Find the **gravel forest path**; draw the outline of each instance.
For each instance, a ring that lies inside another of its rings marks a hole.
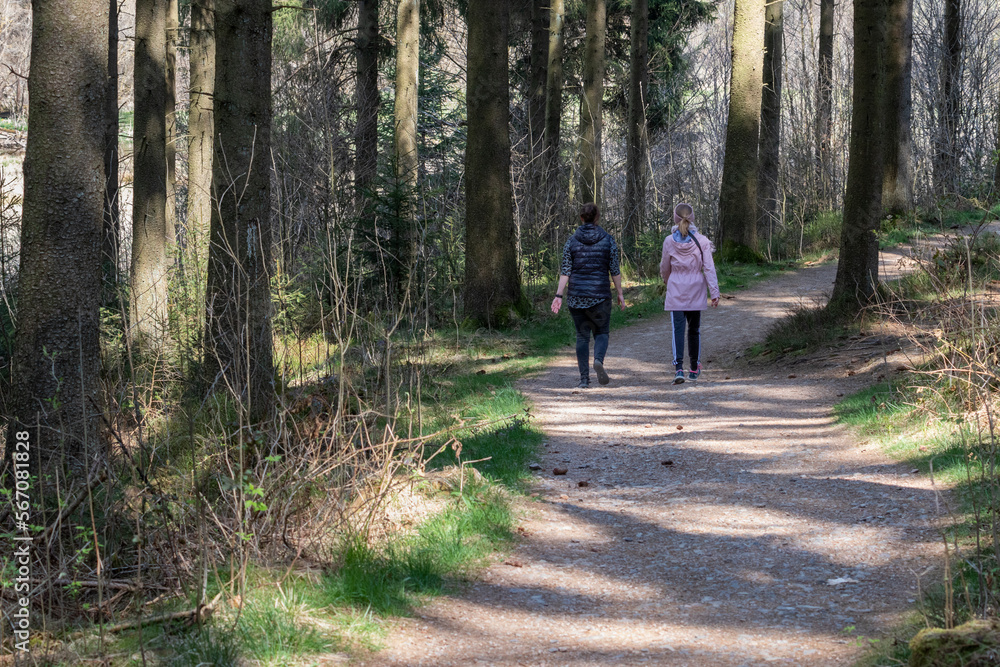
[[[570,347],[542,373],[522,385],[547,436],[537,483],[538,501],[524,502],[523,538],[506,560],[495,564],[459,594],[440,598],[394,625],[385,650],[360,661],[366,665],[564,665],[651,664],[684,666],[847,665],[862,655],[865,637],[880,637],[916,605],[918,579],[937,580],[941,551],[934,489],[929,479],[891,460],[834,420],[833,407],[840,397],[894,372],[893,341],[868,337],[804,358],[744,362],[741,351],[762,338],[768,326],[798,304],[823,301],[832,286],[836,266],[827,265],[790,272],[724,299],[721,307],[704,314],[702,331],[705,372],[698,382],[672,386],[668,318],[659,316],[612,333],[606,366],[613,380],[609,386],[577,391],[575,358]],[[556,467],[568,468],[567,475],[553,476]]]

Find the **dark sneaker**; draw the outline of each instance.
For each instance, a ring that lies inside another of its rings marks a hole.
[[[677,370],[672,384],[681,384],[685,382],[685,376],[683,370]]]
[[[589,377],[582,377],[577,387],[578,388],[585,389],[590,387]]]
[[[701,373],[702,367],[700,361],[696,367],[689,372],[688,379],[694,381],[698,379]]]
[[[595,360],[594,363],[594,368],[597,374],[598,380],[601,385],[606,385],[610,383],[610,379],[601,361]]]

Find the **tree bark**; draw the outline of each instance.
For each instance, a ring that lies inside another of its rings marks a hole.
[[[213,104],[215,71],[214,0],[192,0],[191,9],[190,54],[190,86],[188,152],[188,192],[186,233],[187,241],[186,255],[198,268],[196,275],[202,277],[208,262],[209,232],[212,214],[212,175],[214,135]]]
[[[101,300],[107,304],[113,300],[118,281],[118,263],[120,230],[119,183],[119,163],[118,54],[118,0],[108,0],[109,28],[107,50],[108,73],[105,112],[105,143],[104,166],[106,180],[102,240],[102,256],[101,261],[104,292]]]
[[[737,0],[735,9],[729,110],[720,202],[720,249],[722,258],[746,261],[757,256],[757,217],[758,148],[762,94],[765,0]]]
[[[602,116],[605,63],[606,13],[606,0],[587,0],[586,36],[584,47],[583,80],[583,94],[581,99],[580,166],[579,198],[582,203],[593,202],[601,206],[602,182],[603,177],[601,157],[603,120]]]
[[[912,129],[912,76],[913,0],[891,0],[889,10],[888,52],[886,83],[886,103],[885,168],[883,190],[883,208],[885,213],[893,215],[904,215],[913,209]]]
[[[564,0],[551,0],[548,53],[545,116],[545,137],[546,153],[550,167],[550,181],[554,171],[558,171],[558,157],[560,137],[562,106],[563,72],[563,58]]]
[[[358,9],[358,35],[356,47],[357,101],[358,118],[355,133],[356,150],[355,163],[355,185],[359,192],[368,191],[377,172],[377,117],[380,100],[378,85],[378,0],[359,0]]]
[[[216,387],[230,387],[254,423],[269,416],[274,398],[269,276],[271,267],[270,167],[272,14],[270,0],[217,0],[215,17],[216,53],[214,111],[216,138],[212,185],[219,202],[212,212],[207,297],[207,325],[205,365],[209,382]]]
[[[625,221],[623,234],[624,254],[634,260],[639,235],[644,225],[645,215],[645,199],[648,180],[647,157],[648,140],[646,118],[649,79],[648,62],[648,34],[649,12],[648,0],[632,0],[630,72],[627,135]]]
[[[134,161],[130,331],[145,348],[158,349],[163,342],[167,322],[166,141],[165,107],[167,98],[165,72],[166,62],[166,0],[136,0],[136,37],[134,75]]]
[[[766,5],[765,16],[763,80],[759,148],[760,169],[758,183],[758,204],[760,211],[759,232],[767,234],[768,240],[772,229],[781,224],[782,214],[779,183],[781,132],[781,103],[783,68],[783,0],[772,0]]]
[[[391,235],[390,257],[392,257],[390,271],[393,293],[403,289],[414,257],[415,198],[418,184],[418,148],[417,133],[419,58],[419,0],[398,0],[397,25],[395,101],[395,152],[397,185],[400,191],[400,208]]]
[[[850,158],[845,199],[839,261],[831,303],[840,304],[856,310],[864,306],[874,294],[878,280],[878,242],[876,234],[881,214],[885,147],[884,143],[886,87],[888,0],[854,0],[854,82]]]
[[[956,192],[960,181],[961,149],[958,139],[958,131],[961,112],[963,42],[962,17],[962,0],[945,0],[943,47],[940,74],[942,96],[938,127],[938,137],[933,168],[935,188],[939,196]]]
[[[470,0],[468,8],[467,144],[465,160],[466,182],[466,210],[465,311],[467,316],[486,325],[503,325],[511,321],[517,311],[524,309],[517,263],[516,232],[513,217],[513,196],[510,171],[508,40],[510,0]]]
[[[176,75],[177,45],[179,37],[179,13],[178,0],[167,0],[166,15],[166,52],[164,73],[166,94],[165,105],[165,133],[166,185],[166,238],[169,247],[175,243],[177,230],[176,191],[176,153],[177,137],[176,114]]]
[[[832,208],[835,189],[835,176],[832,147],[833,71],[835,0],[820,0],[820,25],[818,67],[816,137],[817,157],[817,179],[821,203],[825,208]]]
[[[102,456],[98,441],[100,347],[99,340],[102,228],[105,196],[104,133],[106,118],[109,6],[107,0],[65,0],[61,2],[33,2],[32,13],[28,132],[25,162],[18,293],[18,320],[15,338],[5,454],[9,481],[13,463],[27,461],[32,475],[57,470],[85,470]],[[42,474],[31,485],[47,494],[53,476]]]

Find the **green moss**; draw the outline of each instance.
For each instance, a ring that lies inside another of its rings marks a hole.
[[[1000,622],[996,621],[973,620],[949,630],[933,628],[923,629],[910,642],[911,655],[909,661],[910,667],[992,667],[1000,663]]]

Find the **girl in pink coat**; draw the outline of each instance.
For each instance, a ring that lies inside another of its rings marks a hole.
[[[672,312],[672,345],[675,374],[673,385],[685,382],[683,367],[685,328],[688,334],[688,347],[690,366],[689,381],[697,380],[701,372],[700,355],[700,313],[708,307],[706,291],[711,295],[711,307],[717,307],[719,302],[719,287],[712,254],[714,247],[709,239],[698,232],[693,223],[694,217],[693,207],[686,203],[681,203],[675,207],[673,216],[675,224],[663,244],[660,274],[666,285],[665,310]]]

